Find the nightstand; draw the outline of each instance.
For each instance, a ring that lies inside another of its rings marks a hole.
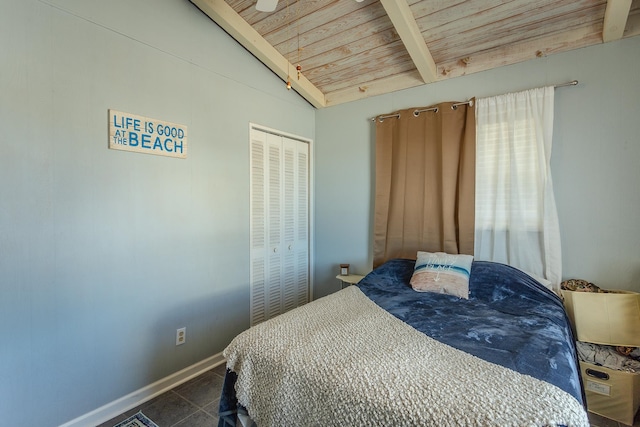
[[[337,279],[341,281],[341,288],[344,288],[345,284],[348,286],[349,285],[357,285],[362,278],[364,278],[364,276],[362,275],[350,274],[348,275],[337,275],[336,278]]]

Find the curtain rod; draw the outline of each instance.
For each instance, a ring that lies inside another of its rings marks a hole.
[[[399,118],[401,114],[397,113],[387,115],[374,117],[369,120],[373,121],[378,120],[382,121],[387,118]],[[438,107],[431,107],[423,109],[416,109],[413,113],[414,117],[416,117],[422,112],[426,112],[431,111],[438,112]],[[554,88],[558,88],[568,86],[574,86],[578,84],[578,80],[573,80],[565,83],[553,85]],[[456,109],[460,105],[467,105],[473,106],[473,99],[465,102],[456,103],[451,106],[452,109]]]
[[[574,80],[566,83],[558,84],[554,85],[554,88],[556,88],[568,86],[574,86],[578,84],[579,83],[578,80]]]

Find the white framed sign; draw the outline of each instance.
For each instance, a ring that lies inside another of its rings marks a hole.
[[[109,121],[108,129],[109,147],[111,149],[181,158],[187,158],[187,127],[182,125],[109,109],[108,111]]]

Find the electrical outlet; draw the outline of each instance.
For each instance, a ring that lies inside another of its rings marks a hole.
[[[176,346],[180,345],[185,344],[186,340],[186,327],[183,327],[176,330]]]

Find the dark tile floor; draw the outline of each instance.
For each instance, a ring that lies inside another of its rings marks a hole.
[[[163,394],[96,427],[111,427],[134,414],[141,411],[160,427],[217,427],[218,419],[217,414],[219,401],[225,370],[225,363]],[[592,427],[627,427],[623,424],[589,412],[589,417]],[[636,417],[633,427],[640,427],[640,411]]]
[[[225,363],[198,376],[153,399],[102,424],[97,427],[111,427],[140,411],[160,427],[215,427],[218,423],[218,406],[225,370]]]

